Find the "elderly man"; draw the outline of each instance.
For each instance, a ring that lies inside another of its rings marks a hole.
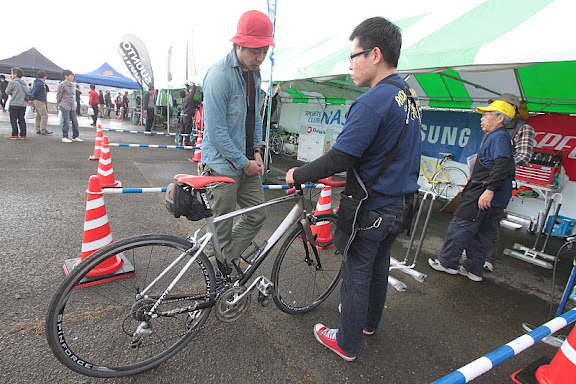
[[[473,281],[478,282],[482,280],[482,274],[488,248],[493,240],[499,216],[508,203],[511,196],[512,186],[511,182],[515,169],[512,154],[511,139],[505,127],[515,115],[515,108],[510,104],[501,100],[493,101],[488,107],[480,107],[476,110],[482,114],[481,123],[482,130],[486,133],[479,150],[469,183],[463,190],[462,198],[447,231],[445,240],[439,259],[429,259],[428,262],[433,269],[451,274],[461,274]],[[463,249],[467,249],[467,260],[460,266],[459,264]]]

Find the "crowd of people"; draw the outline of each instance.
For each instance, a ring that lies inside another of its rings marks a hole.
[[[12,131],[10,135],[6,135],[5,139],[16,140],[25,140],[28,136],[25,112],[29,106],[34,109],[36,115],[35,120],[36,135],[50,135],[54,132],[47,130],[48,118],[48,107],[47,94],[50,90],[46,83],[47,75],[45,71],[41,70],[37,72],[37,76],[32,85],[22,79],[24,73],[21,68],[15,67],[11,69],[11,81],[6,80],[5,75],[0,75],[0,105],[3,112],[9,112]],[[81,116],[82,104],[81,100],[82,92],[79,84],[74,88],[74,73],[69,70],[62,70],[63,79],[58,86],[56,98],[59,114],[59,119],[62,125],[62,142],[67,143],[83,141],[79,136],[77,116]],[[90,84],[89,99],[87,112],[92,118],[91,126],[96,126],[98,118],[110,118],[111,112],[115,111],[116,117],[128,121],[135,108],[130,107],[129,96],[127,90],[123,95],[119,91],[113,101],[110,90],[99,90],[97,93],[95,84]],[[72,138],[69,137],[69,127],[72,123]]]

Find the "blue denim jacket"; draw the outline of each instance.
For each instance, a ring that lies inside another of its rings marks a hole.
[[[209,69],[203,81],[204,109],[204,117],[205,129],[203,139],[201,161],[209,166],[218,173],[224,175],[240,175],[248,160],[246,156],[246,133],[245,124],[247,112],[246,87],[234,48],[227,56]],[[263,102],[263,92],[256,92],[256,109],[254,139],[254,147],[264,145],[262,138],[262,120],[260,113]],[[259,71],[254,73],[255,89],[261,90],[261,78]]]

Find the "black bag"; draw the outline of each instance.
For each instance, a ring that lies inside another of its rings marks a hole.
[[[343,192],[340,192],[340,201],[336,223],[337,227],[347,234],[349,235],[352,234],[357,215],[363,199],[357,199],[352,196],[350,196]]]
[[[198,221],[208,216],[208,213],[202,202],[198,200],[197,192],[190,187],[182,184],[170,183],[167,188],[165,197],[167,210],[176,218],[181,216],[185,216],[189,221]]]

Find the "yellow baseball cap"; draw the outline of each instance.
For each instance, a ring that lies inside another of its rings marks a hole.
[[[483,114],[490,111],[496,111],[500,112],[504,114],[510,118],[512,118],[516,115],[515,109],[512,105],[504,101],[500,100],[494,100],[489,106],[485,107],[478,107],[476,112]]]

